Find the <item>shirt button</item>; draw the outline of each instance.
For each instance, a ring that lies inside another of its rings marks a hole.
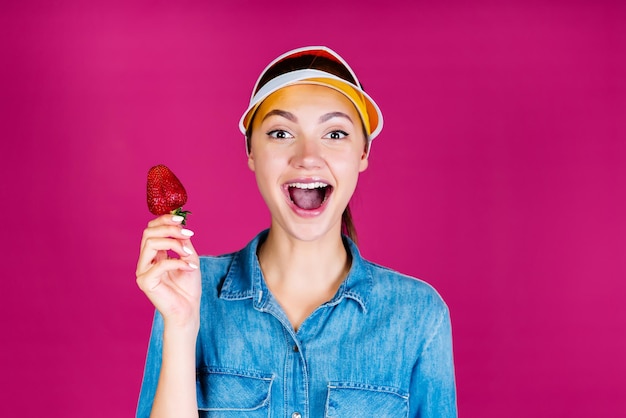
[[[295,352],[299,352],[299,349],[297,345],[294,345],[293,347],[293,351]],[[299,416],[292,415],[293,418],[300,418],[300,416],[298,415]],[[295,412],[294,414],[298,414],[300,413]]]
[[[301,418],[301,414],[298,412],[294,412],[291,416],[291,418]]]

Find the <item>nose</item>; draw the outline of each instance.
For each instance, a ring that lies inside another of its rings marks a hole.
[[[295,152],[293,156],[292,163],[296,168],[312,169],[319,168],[323,165],[323,161],[321,145],[319,142],[311,138],[300,138],[300,140],[296,141],[295,148]]]

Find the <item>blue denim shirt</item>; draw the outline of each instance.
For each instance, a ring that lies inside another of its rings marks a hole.
[[[323,417],[394,417],[445,418],[457,416],[450,319],[447,307],[435,290],[426,283],[363,260],[354,242],[344,238],[352,257],[351,269],[335,296],[312,313],[296,332],[266,286],[256,254],[258,245],[268,235],[265,230],[239,252],[216,257],[200,257],[202,279],[201,323],[197,341],[197,397],[200,417],[318,418]],[[158,381],[161,361],[163,321],[157,312],[153,326],[136,417],[148,417]]]

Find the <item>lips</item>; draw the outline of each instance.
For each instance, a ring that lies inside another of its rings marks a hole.
[[[328,183],[321,181],[314,181],[304,180],[302,181],[296,181],[288,183],[285,186],[290,202],[300,211],[317,211],[323,206],[332,192],[333,188]]]

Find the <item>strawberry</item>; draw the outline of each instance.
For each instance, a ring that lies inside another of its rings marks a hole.
[[[169,168],[164,165],[158,165],[151,168],[148,173],[147,180],[147,203],[150,212],[155,215],[162,215],[170,213],[173,215],[178,215],[183,216],[182,224],[185,225],[186,221],[186,216],[192,212],[182,210],[182,206],[187,202],[187,194],[185,189],[180,181]]]

